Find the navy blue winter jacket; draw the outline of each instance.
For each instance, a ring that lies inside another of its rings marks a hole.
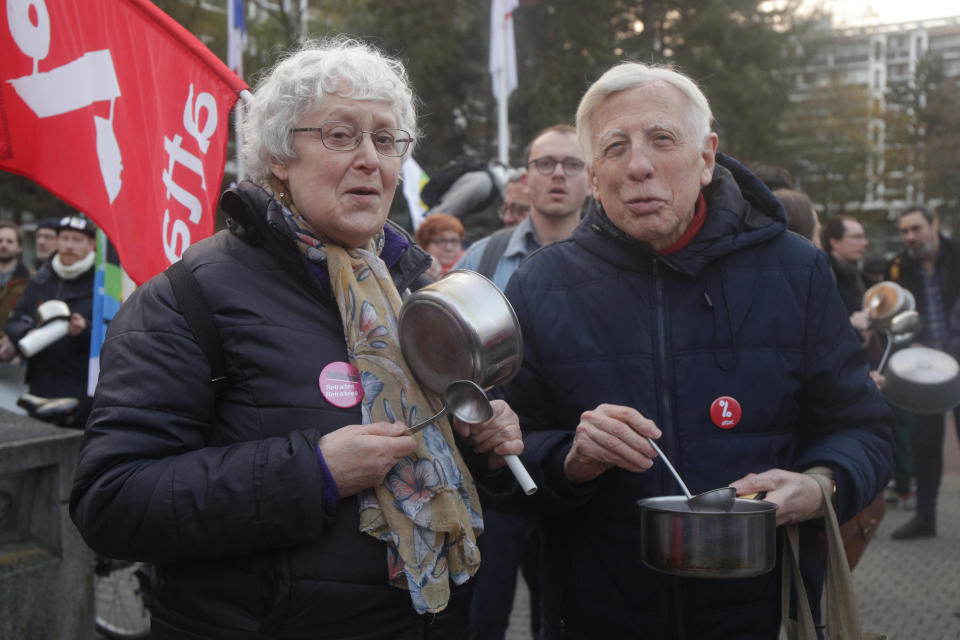
[[[681,494],[678,486],[661,461],[642,474],[614,468],[586,485],[572,486],[563,475],[563,463],[582,413],[606,402],[635,407],[664,432],[659,443],[694,493],[722,486],[750,473],[776,468],[797,471],[824,464],[835,472],[839,519],[848,519],[875,497],[891,473],[889,412],[871,378],[823,253],[794,234],[785,233],[786,214],[771,193],[741,165],[719,153],[713,180],[703,191],[709,207],[704,225],[686,247],[665,257],[624,236],[599,209],[590,213],[569,240],[550,245],[533,254],[512,278],[506,292],[518,315],[524,338],[524,364],[502,393],[520,417],[526,448],[523,458],[541,489],[527,504],[544,515],[541,587],[548,638],[775,638],[780,616],[779,569],[762,577],[733,580],[683,579],[656,573],[641,565],[638,498]],[[742,408],[741,420],[731,428],[719,428],[710,417],[711,404],[722,395],[736,399]],[[804,572],[815,584],[822,568],[810,534],[805,543]]]

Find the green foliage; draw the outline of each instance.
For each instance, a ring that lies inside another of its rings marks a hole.
[[[401,3],[382,2],[378,0],[356,0],[343,25],[345,32],[363,38],[404,62],[421,103],[419,124],[421,132],[416,153],[418,161],[428,171],[436,170],[456,156],[468,151],[478,157],[490,157],[496,154],[490,143],[496,139],[495,121],[492,135],[489,126],[491,101],[486,63],[489,10],[484,4],[473,0],[406,0]]]
[[[71,207],[34,182],[15,174],[0,171],[0,215],[0,219],[11,220],[19,224],[31,220],[36,220],[48,217],[59,217],[75,211]],[[23,215],[27,212],[33,215],[31,219],[29,215]]]
[[[914,82],[894,84],[888,91],[886,116],[888,177],[895,181],[899,178],[913,187],[912,199],[936,203],[941,219],[954,222],[954,228],[960,220],[960,124],[960,79],[946,76],[942,56],[929,53],[918,61]]]
[[[714,112],[721,150],[749,163],[770,156],[775,147],[777,125],[787,104],[792,77],[786,70],[795,63],[790,45],[791,38],[806,24],[792,17],[799,2],[788,2],[780,7],[767,7],[768,3],[751,0],[720,0],[708,3],[651,3],[652,27],[636,38],[639,45],[688,74],[700,84],[711,103]]]
[[[524,5],[515,14],[515,23],[519,86],[510,101],[511,138],[513,145],[510,156],[514,164],[522,164],[524,148],[536,133],[549,126],[562,123],[572,124],[579,101],[588,86],[623,56],[617,53],[617,33],[623,31],[627,19],[623,14],[622,3],[615,0],[596,0],[590,3],[589,19],[585,19],[584,5],[575,2],[543,1]],[[495,113],[491,128],[494,140],[496,135]],[[488,78],[485,90],[490,94]]]
[[[846,203],[864,200],[867,184],[867,159],[870,149],[868,122],[872,115],[873,104],[867,88],[863,86],[846,84],[835,74],[807,86],[803,98],[791,103],[784,112],[779,128],[781,135],[780,143],[784,159],[783,165],[789,169],[802,190],[823,207],[823,213],[827,216],[844,209]]]
[[[947,78],[944,74],[942,58],[932,56],[918,71],[918,86],[922,89],[924,99],[917,114],[918,132],[922,137],[925,183],[925,194],[928,200],[935,199],[941,201],[939,208],[941,216],[951,215],[956,220],[960,215],[960,185],[960,77]]]

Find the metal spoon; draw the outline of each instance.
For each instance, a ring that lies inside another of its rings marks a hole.
[[[444,392],[444,407],[435,415],[409,428],[408,433],[412,435],[438,419],[445,413],[449,413],[469,424],[477,424],[485,422],[493,417],[493,408],[486,396],[486,392],[479,385],[469,380],[458,380],[448,384]],[[503,455],[504,460],[520,486],[526,495],[531,495],[537,491],[537,486],[525,468],[517,455],[513,454]]]
[[[663,461],[682,489],[691,510],[699,512],[708,511],[717,511],[728,512],[733,508],[736,498],[736,490],[732,487],[724,487],[711,490],[693,496],[669,460],[653,439],[647,438],[648,441]]]

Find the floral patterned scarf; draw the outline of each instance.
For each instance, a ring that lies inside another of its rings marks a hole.
[[[476,538],[483,530],[480,501],[472,479],[454,443],[453,430],[446,419],[433,423],[417,435],[418,448],[413,454],[397,463],[380,485],[359,495],[360,530],[387,543],[389,581],[395,586],[409,590],[415,610],[420,613],[443,611],[449,599],[451,581],[460,586],[476,573],[481,560]],[[399,347],[397,321],[402,302],[385,263],[378,256],[385,242],[382,231],[362,248],[350,249],[322,242],[287,197],[282,182],[270,181],[276,199],[285,205],[284,215],[305,257],[316,265],[325,262],[341,315],[350,362],[360,371],[364,395],[361,406],[363,423],[401,420],[410,426],[440,409],[440,400],[422,389],[409,370]]]

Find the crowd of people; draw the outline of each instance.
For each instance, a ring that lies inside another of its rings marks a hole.
[[[3,334],[0,338],[0,362],[25,364],[25,380],[29,393],[42,398],[69,398],[77,400],[77,407],[64,416],[64,426],[83,429],[92,402],[88,395],[88,386],[96,246],[96,228],[89,219],[79,213],[56,219],[43,219],[36,225],[35,240],[36,270],[22,262],[23,246],[21,230],[12,223],[0,222],[0,282],[3,286],[0,296],[0,309],[3,313]],[[41,348],[20,342],[52,320],[62,320],[65,329],[55,341],[44,340]],[[59,301],[67,306],[55,315],[37,312],[47,301]]]
[[[188,248],[181,261],[209,308],[225,370],[222,380],[181,304],[172,277],[156,276],[134,292],[110,323],[94,399],[81,405],[69,426],[86,428],[70,503],[70,515],[89,546],[106,556],[152,563],[153,638],[504,638],[520,570],[531,591],[531,632],[537,638],[772,638],[781,627],[781,567],[761,577],[715,580],[677,579],[651,570],[640,561],[638,499],[679,493],[650,440],[656,440],[694,493],[727,485],[777,504],[776,524],[801,524],[801,568],[811,603],[818,603],[824,575],[817,524],[827,508],[817,475],[827,478],[840,522],[852,519],[888,488],[905,506],[916,491],[916,517],[892,534],[899,540],[936,535],[936,499],[942,471],[944,416],[892,410],[882,396],[883,375],[876,371],[877,337],[864,310],[866,233],[861,221],[845,214],[821,221],[814,204],[781,168],[749,167],[722,153],[708,99],[691,79],[671,69],[630,62],[615,65],[589,86],[576,109],[576,124],[549,123],[528,141],[520,169],[474,168],[453,181],[413,234],[386,219],[404,161],[418,143],[416,100],[402,64],[367,44],[344,38],[306,43],[280,60],[259,82],[244,125],[244,155],[249,177],[221,195],[229,228]],[[491,279],[513,305],[523,336],[522,364],[516,377],[491,392],[494,416],[480,425],[439,418],[415,436],[406,427],[438,412],[443,402],[418,382],[400,349],[396,320],[405,296],[454,269],[472,269]],[[23,264],[20,230],[0,222],[0,307],[5,322],[0,360],[24,360],[31,394],[86,398],[95,235],[92,223],[78,213],[37,227],[35,268]],[[898,224],[905,246],[881,275],[912,292],[923,323],[916,342],[960,356],[960,255],[932,210],[918,204],[903,211]],[[70,309],[65,336],[28,358],[19,344],[38,325],[37,308],[47,300],[63,300]],[[517,453],[541,489],[524,496],[503,464]]]

